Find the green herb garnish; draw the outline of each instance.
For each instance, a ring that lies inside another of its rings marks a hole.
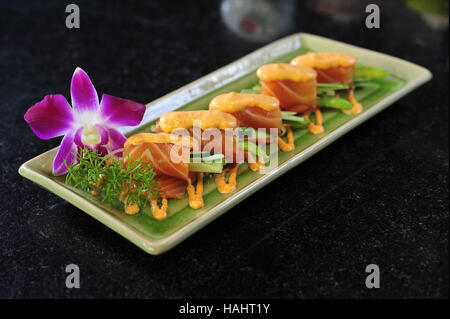
[[[79,151],[76,155],[78,163],[71,165],[66,165],[68,172],[66,176],[66,183],[76,188],[90,193],[96,195],[102,195],[102,201],[110,204],[117,203],[117,200],[125,200],[127,205],[136,204],[141,208],[145,207],[148,203],[150,198],[160,198],[159,183],[154,180],[155,174],[150,163],[145,163],[142,161],[128,161],[125,165],[120,158],[109,156],[102,156],[98,151],[91,151],[86,148]]]

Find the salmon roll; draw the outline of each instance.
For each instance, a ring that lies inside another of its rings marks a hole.
[[[233,92],[217,96],[210,102],[209,107],[210,110],[218,110],[223,112],[232,114],[237,120],[239,125],[256,129],[263,128],[267,129],[274,128],[281,130],[282,126],[282,119],[279,100],[275,97],[261,94],[245,94]]]
[[[202,196],[203,188],[203,177],[202,173],[194,174],[189,171],[190,151],[194,146],[194,142],[192,137],[165,133],[141,133],[132,136],[124,143],[124,163],[133,160],[139,160],[145,163],[150,163],[156,175],[155,180],[159,182],[159,189],[161,192],[161,206],[156,198],[151,198],[152,213],[156,219],[164,219],[167,215],[167,198],[183,198],[186,190],[189,196],[189,205],[193,208],[197,209],[203,207],[203,200]],[[194,181],[198,182],[196,186],[192,185]]]
[[[272,128],[276,128],[280,132],[283,125],[281,112],[278,99],[272,96],[260,94],[246,94],[231,92],[233,93],[224,94],[217,96],[212,100],[209,106],[210,110],[219,110],[233,114],[237,119],[239,125],[256,129],[266,129],[266,131]],[[293,138],[286,143],[279,137],[277,137],[277,143],[282,151],[291,151],[294,149]],[[292,131],[288,125],[284,125],[288,132],[288,136],[292,135]]]
[[[205,151],[216,153],[220,153],[224,155],[227,162],[232,163],[236,162],[237,158],[236,159],[237,145],[236,140],[231,132],[230,135],[232,137],[227,137],[225,130],[219,130],[215,131],[216,134],[204,134],[206,130],[210,130],[210,128],[204,130],[200,129],[198,133],[194,135],[194,128],[189,128],[184,131],[172,131],[175,135],[186,132],[192,137],[194,138],[197,146],[196,151]],[[164,132],[159,124],[159,121],[157,121],[155,129],[156,133]],[[227,146],[225,145],[230,145],[228,149],[233,151],[227,151]]]
[[[207,153],[222,153],[228,164],[221,173],[215,173],[216,183],[219,193],[228,193],[234,191],[236,187],[236,175],[239,164],[243,161],[238,155],[238,150],[245,154],[238,143],[233,130],[238,127],[238,121],[234,115],[217,109],[210,110],[188,111],[170,112],[162,115],[156,126],[156,130],[166,133],[188,135],[193,138],[196,146],[195,150]],[[259,170],[262,164],[259,162],[249,164],[250,169],[255,170]]]
[[[302,67],[281,63],[279,64],[270,64],[262,66],[257,71],[257,75],[260,81],[262,87],[261,92],[262,94],[276,97],[279,101],[281,110],[288,111],[292,111],[298,113],[309,113],[315,111],[317,107],[317,81],[316,83],[317,73],[312,68]]]
[[[357,61],[356,57],[350,54],[342,52],[312,52],[298,56],[291,61],[291,65],[313,68],[317,73],[317,83],[333,83],[337,82],[349,84],[353,83],[353,72]]]
[[[153,169],[157,175],[165,175],[188,181],[189,177],[189,157],[186,157],[185,161],[182,160],[181,148],[174,149],[176,143],[165,138],[160,134],[142,133],[134,136],[127,140],[125,146],[124,159],[124,163],[131,160],[137,161],[141,160],[145,163],[151,163]],[[143,136],[143,140],[137,139]]]
[[[346,113],[358,114],[362,112],[363,108],[361,104],[355,98],[353,90],[353,76],[354,70],[357,60],[357,58],[351,54],[343,52],[312,52],[299,56],[290,61],[291,65],[312,68],[317,72],[317,83],[333,83],[337,82],[344,83],[349,85],[348,96],[348,100],[352,103],[353,107],[352,110],[344,111]]]
[[[163,114],[157,124],[156,129],[158,131],[175,134],[188,134],[194,139],[195,143],[196,151],[205,151],[209,152],[220,153],[224,155],[228,162],[232,163],[236,161],[237,144],[232,131],[238,126],[238,121],[232,114],[226,113],[219,110],[200,110],[196,111],[185,111],[171,112]],[[226,129],[230,129],[227,135]],[[196,127],[200,131],[195,131]]]

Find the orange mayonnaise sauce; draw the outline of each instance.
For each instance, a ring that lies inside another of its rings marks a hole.
[[[257,70],[257,75],[259,79],[266,82],[275,81],[283,81],[306,82],[316,79],[317,75],[316,71],[311,68],[307,67],[302,67],[284,63],[277,64],[268,64],[261,67]]]
[[[289,152],[295,149],[293,133],[291,127],[287,124],[284,125],[286,132],[287,143],[280,137],[278,137],[278,145],[281,151],[285,152]]]
[[[290,61],[291,65],[313,68],[318,69],[325,69],[337,67],[346,67],[353,66],[357,63],[357,58],[350,54],[342,52],[312,52],[299,56]]]
[[[139,206],[135,203],[133,204],[127,203],[127,198],[125,198],[123,202],[124,202],[125,209],[125,213],[128,215],[133,215],[137,214],[140,210]]]
[[[351,110],[343,110],[344,113],[349,114],[355,114],[353,115],[359,114],[361,113],[363,109],[362,104],[357,101],[354,95],[353,90],[350,90],[348,94],[348,100],[352,103],[353,107]]]
[[[222,173],[218,174],[215,174],[215,178],[217,187],[219,192],[222,193],[229,193],[235,190],[236,188],[236,181],[237,171],[239,166],[240,165],[236,163],[232,168],[228,168],[224,169]],[[225,181],[225,175],[229,172],[228,182]]]
[[[167,198],[163,197],[162,196],[162,201],[161,206],[159,206],[157,200],[152,198],[151,201],[151,207],[153,216],[158,220],[162,220],[166,218],[167,216],[168,203]]]
[[[201,129],[216,128],[220,129],[233,128],[237,127],[237,120],[233,115],[217,110],[200,110],[198,111],[182,111],[165,113],[160,117],[159,126],[165,132],[169,133],[179,129],[188,129],[198,125]]]
[[[183,136],[174,134],[162,133],[140,133],[134,135],[127,139],[124,145],[124,149],[125,148],[130,145],[136,145],[144,143],[155,143],[164,144],[168,143],[175,144],[180,144],[186,147],[193,148],[194,141],[192,137],[188,136]]]
[[[272,111],[279,108],[279,102],[277,98],[270,96],[259,94],[246,94],[231,92],[232,93],[222,94],[217,96],[210,102],[209,107],[210,110],[218,110],[227,113],[232,113],[240,111],[248,107],[258,107],[264,110],[268,111]]]
[[[246,154],[248,167],[253,171],[260,171],[263,167],[264,169],[265,165],[264,158],[260,156],[258,158],[256,162],[254,158],[253,159],[253,155],[249,152],[244,153]]]
[[[189,205],[191,208],[198,209],[203,207],[204,206],[203,195],[203,173],[199,172],[198,174],[197,172],[197,182],[196,186],[193,185],[190,179],[189,178],[187,189],[188,194],[189,198]]]
[[[316,122],[315,124],[313,123],[307,125],[308,130],[312,133],[315,134],[319,134],[324,132],[323,120],[321,111],[319,110],[321,109],[316,109],[315,114],[315,118]],[[304,116],[305,119],[309,120],[309,118],[308,116]]]

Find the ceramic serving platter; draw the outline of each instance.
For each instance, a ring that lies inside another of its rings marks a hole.
[[[169,250],[188,237],[276,178],[310,157],[328,145],[425,82],[431,79],[432,75],[427,69],[404,60],[322,37],[303,33],[298,33],[274,42],[230,64],[148,104],[144,119],[139,127],[123,128],[122,132],[128,136],[138,132],[149,131],[151,125],[164,113],[175,110],[188,110],[207,109],[211,99],[219,94],[253,87],[257,82],[255,71],[259,66],[274,62],[288,62],[296,56],[311,51],[341,51],[350,53],[356,56],[359,64],[383,68],[390,73],[389,77],[367,83],[355,92],[356,97],[364,105],[364,112],[356,116],[333,110],[325,110],[323,114],[325,130],[323,134],[313,135],[305,129],[295,130],[295,151],[288,153],[279,153],[279,165],[265,174],[250,171],[245,164],[240,166],[238,174],[236,191],[229,194],[221,194],[216,190],[213,178],[205,178],[204,195],[205,206],[198,210],[191,209],[186,200],[170,200],[167,220],[159,221],[153,218],[149,208],[143,209],[138,215],[130,216],[123,213],[123,206],[114,207],[103,204],[100,199],[70,187],[64,183],[64,177],[54,177],[51,173],[53,159],[57,152],[57,148],[48,151],[24,163],[19,170],[20,174],[47,189],[79,208],[121,235],[148,253],[156,255]]]

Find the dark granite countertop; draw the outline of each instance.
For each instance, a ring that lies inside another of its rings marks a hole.
[[[0,298],[93,297],[290,297],[294,298],[337,297],[448,297],[449,163],[449,102],[448,27],[438,28],[402,2],[381,2],[381,29],[365,29],[363,17],[353,20],[318,13],[312,6],[296,5],[292,27],[284,33],[309,32],[397,56],[429,68],[435,78],[237,206],[168,253],[156,257],[148,255],[77,208],[20,176],[17,171],[21,163],[59,144],[59,139],[38,140],[23,119],[26,109],[49,93],[62,93],[68,98],[70,78],[75,67],[80,66],[88,71],[98,91],[146,103],[198,78],[264,45],[242,40],[227,29],[222,21],[219,1],[146,1],[141,3],[121,1],[77,1],[81,11],[81,29],[71,31],[65,27],[65,1],[1,1],[0,6],[0,88],[1,106],[0,145],[1,149]],[[69,290],[65,286],[65,266],[71,262],[80,266],[82,288]],[[365,288],[365,266],[371,263],[379,265],[381,273],[381,289]]]

